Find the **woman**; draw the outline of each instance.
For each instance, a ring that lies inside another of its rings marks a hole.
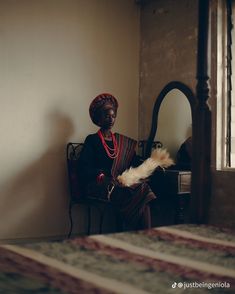
[[[103,93],[99,95],[91,102],[89,110],[90,116],[93,123],[100,127],[99,132],[87,136],[79,160],[79,173],[81,181],[83,185],[83,189],[88,197],[108,197],[115,206],[119,209],[122,214],[126,224],[129,229],[143,229],[151,227],[151,220],[149,202],[157,197],[154,194],[146,183],[137,184],[130,187],[124,187],[117,181],[117,176],[131,166],[136,166],[138,161],[135,151],[137,141],[117,133],[113,134],[111,130],[115,123],[118,107],[118,103],[115,97],[110,94]]]

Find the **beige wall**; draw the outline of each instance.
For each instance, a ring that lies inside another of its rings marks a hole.
[[[133,0],[48,0],[44,1],[30,0],[6,0],[0,2],[0,101],[1,148],[0,159],[1,164],[0,185],[0,239],[30,238],[45,236],[62,235],[68,232],[68,217],[67,213],[68,199],[65,156],[65,146],[68,141],[82,141],[87,134],[96,130],[88,116],[88,107],[92,97],[101,92],[110,92],[118,97],[120,108],[115,129],[137,139],[138,127],[138,111],[139,11]],[[80,231],[84,230],[83,212],[79,211],[79,223]]]
[[[174,1],[176,0],[159,0],[157,1],[149,1],[143,8],[141,12],[141,51],[140,74],[139,131],[139,137],[144,140],[148,137],[150,130],[152,115],[152,111],[155,100],[163,88],[171,81],[179,81],[185,84],[195,92],[196,78],[196,61],[197,39],[197,7],[198,1],[186,0]],[[180,105],[176,105],[175,111],[183,112]]]

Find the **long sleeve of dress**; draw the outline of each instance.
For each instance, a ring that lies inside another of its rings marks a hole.
[[[97,133],[86,136],[88,137],[85,140],[84,145],[82,149],[78,163],[78,173],[81,180],[84,184],[95,181],[97,177],[102,171],[107,177],[111,177],[111,170],[113,162],[113,159],[109,158],[105,150]]]
[[[81,152],[78,163],[78,173],[81,180],[86,182],[93,181],[95,180],[97,176],[101,171],[101,169],[95,166],[95,151],[91,136],[88,136],[85,140],[84,145]]]

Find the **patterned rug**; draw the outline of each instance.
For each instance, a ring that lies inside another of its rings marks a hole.
[[[235,234],[231,231],[209,226],[183,225],[154,228],[150,230],[133,232],[128,232],[75,238],[58,242],[43,242],[20,245],[0,245],[0,293],[8,294],[45,293],[125,293],[129,294],[148,293],[212,293],[235,293]]]

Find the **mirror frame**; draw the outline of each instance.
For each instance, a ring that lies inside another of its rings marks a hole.
[[[147,140],[146,147],[145,158],[147,158],[151,155],[152,145],[153,142],[156,135],[158,124],[158,119],[160,107],[165,97],[171,90],[176,89],[177,89],[183,93],[186,97],[190,105],[191,110],[192,124],[192,135],[193,137],[194,129],[194,121],[196,102],[196,98],[192,91],[188,86],[181,82],[177,81],[172,81],[167,84],[162,90],[155,100],[152,116],[151,128],[149,136]]]

